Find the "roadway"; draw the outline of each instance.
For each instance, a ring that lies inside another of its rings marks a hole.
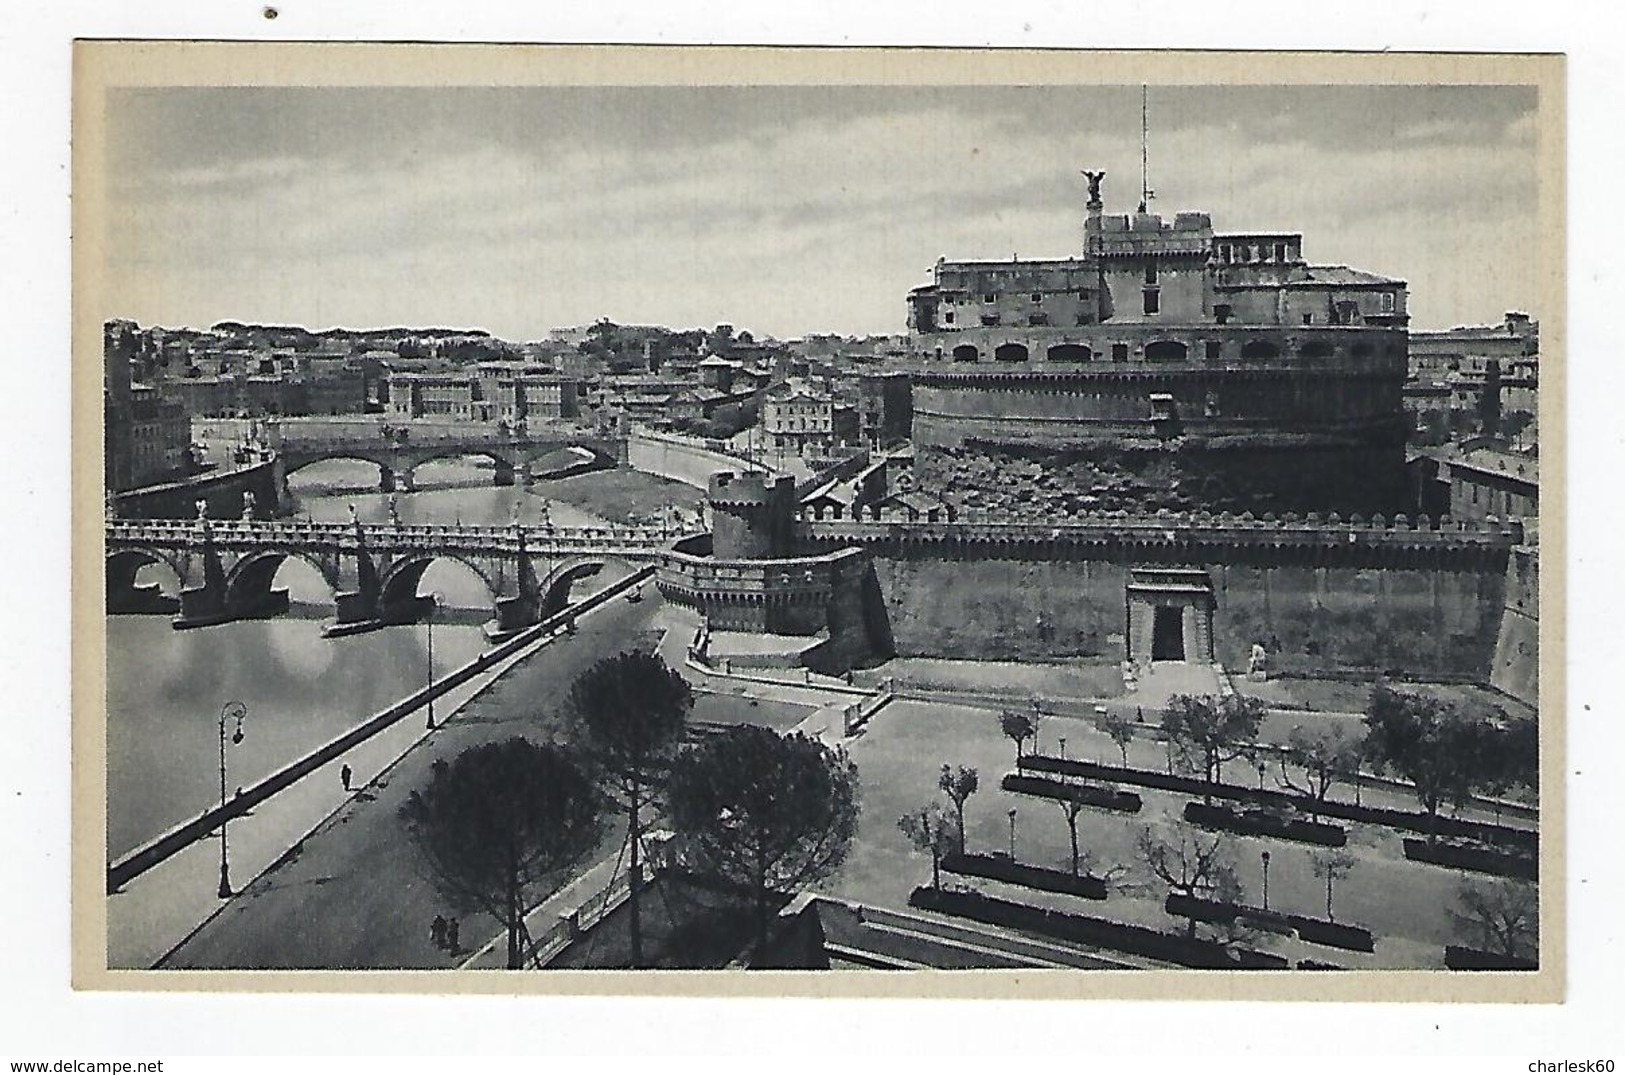
[[[557,639],[525,657],[435,731],[422,737],[392,764],[364,784],[296,844],[293,852],[255,879],[157,964],[161,968],[272,969],[438,969],[455,967],[502,927],[487,914],[462,914],[460,936],[465,951],[455,955],[435,947],[429,937],[429,923],[436,914],[451,914],[396,814],[412,790],[429,782],[431,763],[477,745],[518,735],[544,741],[560,727],[554,708],[575,677],[597,660],[630,646],[649,626],[662,602],[650,586],[639,604],[616,599],[580,622],[577,634]],[[611,823],[604,840],[618,844],[623,834]]]

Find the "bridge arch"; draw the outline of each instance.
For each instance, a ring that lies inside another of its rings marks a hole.
[[[405,453],[400,458],[402,472],[409,473],[419,467],[430,463],[452,461],[473,457],[489,459],[499,468],[515,468],[527,462],[527,457],[497,451],[490,448],[449,445],[442,449],[430,449]]]
[[[245,556],[232,566],[225,579],[227,604],[233,607],[249,605],[271,593],[275,578],[285,562],[292,557],[311,566],[335,596],[343,588],[332,564],[324,563],[319,557],[299,549],[270,549]]]
[[[336,461],[362,462],[378,467],[381,475],[393,469],[393,464],[386,456],[352,449],[336,449],[331,452],[300,453],[295,455],[284,454],[284,475],[291,478],[295,474],[314,464]]]
[[[607,566],[608,559],[600,557],[581,556],[567,559],[551,569],[541,583],[540,615],[545,617],[563,610],[568,603],[573,584],[581,579],[597,575]]]
[[[493,605],[503,595],[501,581],[493,577],[487,566],[475,558],[453,553],[436,553],[410,556],[388,566],[379,581],[379,606],[383,609],[403,608],[412,605],[419,597],[419,587],[426,572],[436,561],[447,561],[461,565],[475,575],[485,587],[488,598]]]
[[[156,550],[137,548],[125,548],[112,551],[105,558],[106,587],[105,592],[105,606],[107,612],[158,612],[171,611],[170,604],[185,587],[185,570],[177,560]],[[170,576],[162,581],[154,580],[140,581],[140,572],[147,567],[158,567],[161,574]]]

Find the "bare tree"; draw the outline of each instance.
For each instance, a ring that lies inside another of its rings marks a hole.
[[[1128,768],[1127,746],[1131,744],[1135,736],[1135,723],[1122,712],[1108,712],[1101,722],[1101,727],[1119,749],[1123,767]]]
[[[1525,881],[1504,879],[1496,881],[1462,881],[1458,889],[1456,909],[1450,912],[1459,938],[1481,948],[1510,958],[1536,958],[1538,951],[1538,893],[1535,886]]]
[[[939,788],[947,795],[953,806],[957,823],[958,841],[958,854],[965,854],[965,825],[964,814],[966,800],[978,790],[979,782],[977,770],[971,767],[960,766],[952,768],[945,762],[939,775]]]
[[[1286,749],[1279,759],[1281,786],[1310,798],[1317,817],[1319,805],[1324,803],[1332,786],[1341,780],[1349,779],[1358,772],[1361,754],[1361,742],[1339,726],[1320,731],[1311,731],[1300,725],[1294,727],[1289,734]],[[1303,771],[1302,784],[1293,781],[1286,766],[1289,760]]]
[[[1315,876],[1326,881],[1326,916],[1328,921],[1335,921],[1333,910],[1333,887],[1335,882],[1344,879],[1350,872],[1358,860],[1352,854],[1341,850],[1316,852],[1311,855],[1312,868]]]
[[[942,805],[933,803],[904,816],[898,820],[898,827],[917,849],[928,852],[931,856],[933,888],[940,889],[940,862],[943,856],[951,853],[960,842],[960,835],[954,819]]]
[[[1030,738],[1035,738],[1038,727],[1038,718],[1036,714],[1007,709],[1001,712],[998,719],[1002,733],[1014,742],[1016,749],[1016,763],[1019,767],[1023,744]]]
[[[1154,878],[1163,882],[1177,894],[1200,898],[1217,898],[1238,904],[1245,893],[1233,865],[1230,839],[1225,833],[1206,838],[1182,826],[1171,826],[1161,832],[1146,825],[1137,834],[1136,845],[1140,858]],[[1196,937],[1197,919],[1189,918],[1187,937]]]

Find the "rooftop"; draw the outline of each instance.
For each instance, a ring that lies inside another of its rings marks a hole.
[[[1297,286],[1334,285],[1332,286],[1397,285],[1404,283],[1398,279],[1340,265],[1305,266],[1305,276],[1286,285]]]

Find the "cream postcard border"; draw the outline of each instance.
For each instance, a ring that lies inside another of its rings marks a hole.
[[[1101,51],[1083,50],[304,43],[145,41],[76,41],[73,85],[72,404],[72,978],[75,989],[264,992],[872,997],[1554,1003],[1564,1000],[1566,967],[1564,605],[1565,569],[1565,121],[1564,59],[1557,55],[1289,52]],[[1541,969],[1537,972],[1357,971],[1334,974],[1228,971],[1069,972],[1009,971],[878,972],[554,971],[543,973],[416,971],[145,971],[108,969],[106,954],[106,639],[104,610],[101,381],[103,286],[100,257],[107,230],[104,93],[112,87],[250,85],[373,86],[720,85],[1137,85],[1411,84],[1526,85],[1538,88],[1537,223],[1542,341],[1542,583],[1540,596],[1541,830]]]

